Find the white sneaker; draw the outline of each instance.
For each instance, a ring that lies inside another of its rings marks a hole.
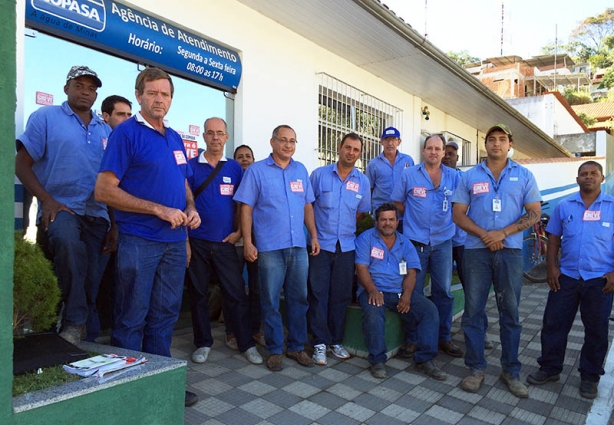
[[[263,360],[260,354],[255,346],[254,346],[243,352],[243,354],[248,361],[253,364],[262,364]]]
[[[314,352],[312,358],[314,363],[318,365],[327,365],[326,348],[325,344],[318,344],[314,346]]]
[[[332,354],[336,357],[340,359],[346,359],[350,358],[350,355],[343,345],[339,344],[334,344],[329,347]]]
[[[211,349],[210,347],[202,347],[200,348],[199,348],[193,352],[191,358],[194,363],[205,363],[207,359]]]

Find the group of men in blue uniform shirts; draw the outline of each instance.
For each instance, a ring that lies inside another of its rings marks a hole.
[[[107,261],[106,246],[117,238],[112,345],[169,357],[173,326],[179,314],[185,270],[188,264],[195,346],[192,361],[206,362],[212,343],[207,304],[209,284],[214,273],[219,279],[238,348],[252,364],[264,363],[251,335],[249,305],[234,244],[243,236],[245,260],[258,263],[267,368],[281,371],[285,340],[286,356],[307,367],[327,364],[327,351],[342,360],[350,355],[342,344],[346,307],[350,303],[354,269],[359,281],[357,298],[363,310],[363,329],[373,376],[385,379],[384,313],[387,308],[401,314],[407,338],[403,353],[413,357],[418,370],[439,381],[447,376],[433,361],[439,350],[456,357],[464,355],[450,338],[451,314],[452,239],[459,228],[467,233],[462,264],[466,302],[462,322],[469,373],[460,386],[467,391],[478,391],[485,377],[485,304],[492,283],[496,292],[500,318],[502,380],[516,397],[528,397],[528,390],[520,380],[518,304],[522,282],[522,232],[539,220],[541,197],[532,173],[506,157],[513,144],[510,128],[499,123],[486,132],[487,160],[463,174],[441,164],[447,147],[442,136],[428,136],[423,148],[424,162],[414,166],[412,158],[399,152],[400,134],[396,128],[385,128],[382,137],[383,153],[368,163],[366,177],[354,166],[364,150],[361,136],[349,132],[339,143],[339,162],[316,169],[310,176],[302,164],[292,159],[298,142],[295,131],[285,124],[275,128],[270,141],[272,154],[243,171],[236,161],[223,157],[228,131],[222,118],[209,118],[205,123],[206,150],[188,163],[181,137],[163,122],[175,94],[170,76],[158,68],[147,68],[138,75],[134,91],[142,110],[112,130],[90,111],[102,81],[93,70],[81,65],[70,69],[65,88],[68,99],[62,106],[42,108],[31,116],[24,134],[17,141],[16,174],[39,201],[40,235],[50,253],[63,295],[62,336],[76,343],[86,336],[85,326],[92,318],[100,277]],[[577,176],[581,194],[558,205],[550,223],[548,283],[552,289],[543,322],[541,369],[528,377],[533,385],[558,380],[562,366],[566,337],[579,302],[587,334],[580,365],[582,397],[595,397],[607,346],[607,323],[614,287],[612,234],[614,223],[612,198],[599,190],[604,175],[598,163],[583,163]],[[375,214],[375,226],[355,239],[356,222],[371,209]],[[423,296],[426,272],[431,273],[432,301]],[[279,297],[283,288],[287,333],[285,338]],[[313,355],[307,354],[308,320],[312,334]],[[197,395],[186,391],[186,406],[196,403]],[[560,246],[562,250],[560,269],[554,262]],[[597,244],[599,259],[585,245]],[[404,215],[402,232],[398,231],[400,210]],[[564,327],[555,326],[563,315],[566,319]]]

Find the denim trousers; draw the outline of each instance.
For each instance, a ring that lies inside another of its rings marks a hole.
[[[439,325],[439,319],[437,310],[433,303],[421,294],[414,292],[411,299],[409,312],[401,314],[397,310],[399,299],[399,293],[383,292],[384,304],[380,307],[368,303],[369,295],[364,290],[358,297],[358,301],[361,306],[363,314],[363,332],[366,346],[369,352],[368,360],[370,364],[382,363],[387,360],[386,355],[387,349],[385,339],[385,313],[387,309],[396,313],[401,317],[405,334],[411,328],[415,327],[417,337],[416,342],[417,350],[414,356],[415,363],[422,363],[435,358],[438,354],[438,343],[437,332]]]
[[[463,244],[458,246],[453,246],[452,253],[453,263],[455,263],[457,268],[457,272],[462,287],[464,292],[465,287],[464,280],[463,257],[465,248]],[[485,333],[488,329],[488,318],[486,312],[484,312]]]
[[[192,254],[190,265],[188,269],[191,313],[195,347],[212,347],[213,341],[211,330],[209,305],[209,285],[214,275],[218,278],[224,303],[227,309],[224,320],[229,322],[236,338],[239,349],[242,353],[255,345],[251,337],[250,320],[250,307],[235,247],[232,243],[214,242],[189,237]]]
[[[40,237],[45,245],[44,249],[52,260],[64,304],[63,325],[77,325],[86,324],[87,333],[86,340],[93,341],[100,332],[100,325],[96,305],[97,295],[101,280],[109,258],[109,254],[103,254],[104,239],[109,228],[109,223],[105,218],[74,215],[65,211],[60,211],[53,222],[49,223],[48,231]],[[39,232],[45,233],[40,227]]]
[[[342,344],[345,328],[346,309],[351,301],[354,270],[355,251],[342,252],[338,244],[335,252],[321,250],[318,256],[309,256],[309,311],[308,315],[310,328],[313,335],[313,345],[320,344]]]
[[[414,244],[421,263],[421,270],[417,271],[416,280],[416,285],[414,291],[424,295],[424,289],[427,272],[430,272],[431,280],[431,299],[437,308],[439,315],[439,321],[438,340],[441,342],[446,342],[451,340],[451,330],[454,299],[450,292],[452,276],[452,242],[449,240],[437,245],[420,245]],[[410,342],[414,342],[414,333],[410,333],[409,338]]]
[[[116,267],[116,284],[114,314],[114,323],[111,342],[113,346],[169,357],[174,325],[180,312],[187,257],[185,241],[165,243],[148,240],[135,236],[120,233],[118,241],[118,249]]]
[[[264,325],[264,332],[267,351],[271,354],[281,354],[283,350],[284,334],[282,315],[280,309],[280,295],[283,288],[285,304],[285,316],[288,332],[286,344],[287,351],[292,352],[302,351],[307,340],[307,319],[308,303],[307,296],[308,256],[306,248],[293,247],[284,249],[262,252],[258,252],[258,263],[261,288],[261,308]]]
[[[245,260],[244,255],[244,246],[235,246],[239,263],[239,267],[244,279],[245,275],[244,271],[246,268],[247,274],[247,278],[248,296],[250,304],[250,311],[251,329],[252,335],[260,332],[262,324],[260,301],[260,287],[258,271],[258,260],[251,262]],[[226,335],[235,334],[229,321],[225,321],[225,331]],[[225,302],[222,305],[224,317],[229,317],[230,313]]]
[[[461,323],[461,327],[464,333],[466,346],[465,365],[472,369],[484,370],[487,364],[484,352],[484,344],[486,324],[484,312],[491,284],[494,286],[499,316],[501,348],[501,365],[503,370],[510,373],[514,376],[518,376],[521,366],[518,356],[520,337],[522,328],[519,321],[518,310],[522,285],[522,250],[506,248],[493,252],[486,248],[481,249],[465,249],[464,253],[465,295],[465,307]]]
[[[581,318],[585,331],[585,337],[580,356],[579,371],[582,379],[597,383],[604,372],[603,365],[608,349],[608,338],[609,318],[611,311],[613,299],[613,293],[605,294],[602,291],[607,279],[600,278],[588,280],[577,279],[561,274],[559,278],[560,289],[556,292],[550,290],[543,320],[543,327],[541,333],[542,355],[537,359],[541,370],[549,374],[558,374],[562,372],[568,336],[574,321],[579,306]]]

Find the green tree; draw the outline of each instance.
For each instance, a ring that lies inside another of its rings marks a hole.
[[[608,70],[605,73],[600,83],[599,88],[605,88],[610,89],[614,88],[614,66],[610,66]]]
[[[471,56],[467,50],[462,51],[458,52],[449,51],[447,54],[448,57],[456,62],[461,66],[464,66],[471,63],[479,62],[480,60],[479,58]]]
[[[614,9],[608,7],[604,12],[595,17],[588,17],[573,31],[570,38],[571,42],[575,44],[577,58],[584,62],[589,62],[595,68],[602,68],[610,66],[614,63],[614,53],[613,49],[614,45]]]
[[[589,93],[582,91],[578,91],[573,87],[565,87],[565,88],[562,94],[567,101],[570,105],[577,105],[593,103],[592,99]]]
[[[587,127],[589,127],[598,121],[594,117],[581,112],[577,114],[577,115],[580,119]]]

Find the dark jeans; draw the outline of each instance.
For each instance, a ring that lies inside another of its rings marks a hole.
[[[463,257],[465,248],[463,244],[458,246],[453,246],[452,251],[452,255],[453,261],[456,265],[457,273],[463,290],[465,289],[464,276]],[[488,318],[486,312],[484,312],[485,333],[488,329]]]
[[[603,294],[602,290],[606,282],[603,278],[587,280],[577,280],[563,274],[559,278],[560,289],[556,292],[550,290],[543,320],[543,327],[541,333],[542,355],[537,359],[541,370],[549,374],[558,374],[562,372],[567,342],[567,338],[572,326],[579,306],[581,317],[585,331],[584,343],[581,351],[579,368],[581,379],[597,383],[604,372],[603,365],[608,349],[608,334],[609,320],[613,299],[613,293]]]
[[[218,278],[223,299],[228,311],[228,315],[224,320],[229,321],[237,339],[238,348],[242,353],[255,345],[251,337],[250,320],[250,307],[239,265],[235,246],[229,243],[213,242],[194,238],[190,238],[190,244],[192,251],[192,256],[188,272],[190,276],[189,287],[194,340],[195,347],[211,347],[213,340],[211,333],[209,306],[209,284],[214,273]]]
[[[310,327],[313,334],[313,345],[322,344],[329,345],[342,343],[345,327],[346,309],[352,298],[352,288],[354,273],[354,267],[355,251],[342,252],[338,244],[335,252],[321,250],[318,256],[309,256],[309,308],[308,315]]]
[[[248,296],[250,304],[251,331],[253,335],[261,331],[260,286],[258,272],[258,261],[250,262],[245,260],[244,255],[244,250],[243,246],[235,246],[239,263],[239,269],[243,275],[244,268],[247,268],[248,284]],[[232,327],[229,321],[225,321],[225,331],[226,335],[230,335],[234,334]],[[222,305],[224,317],[229,317],[231,313],[228,309],[227,305],[224,301]]]
[[[64,302],[63,325],[77,325],[86,324],[87,332],[86,340],[93,341],[101,331],[96,306],[96,300],[101,279],[107,263],[109,256],[103,253],[104,239],[109,228],[109,223],[105,218],[74,215],[65,211],[60,211],[53,222],[49,223],[49,227],[46,233],[39,227],[39,234],[37,238],[42,244],[43,249],[53,262],[55,272]]]

